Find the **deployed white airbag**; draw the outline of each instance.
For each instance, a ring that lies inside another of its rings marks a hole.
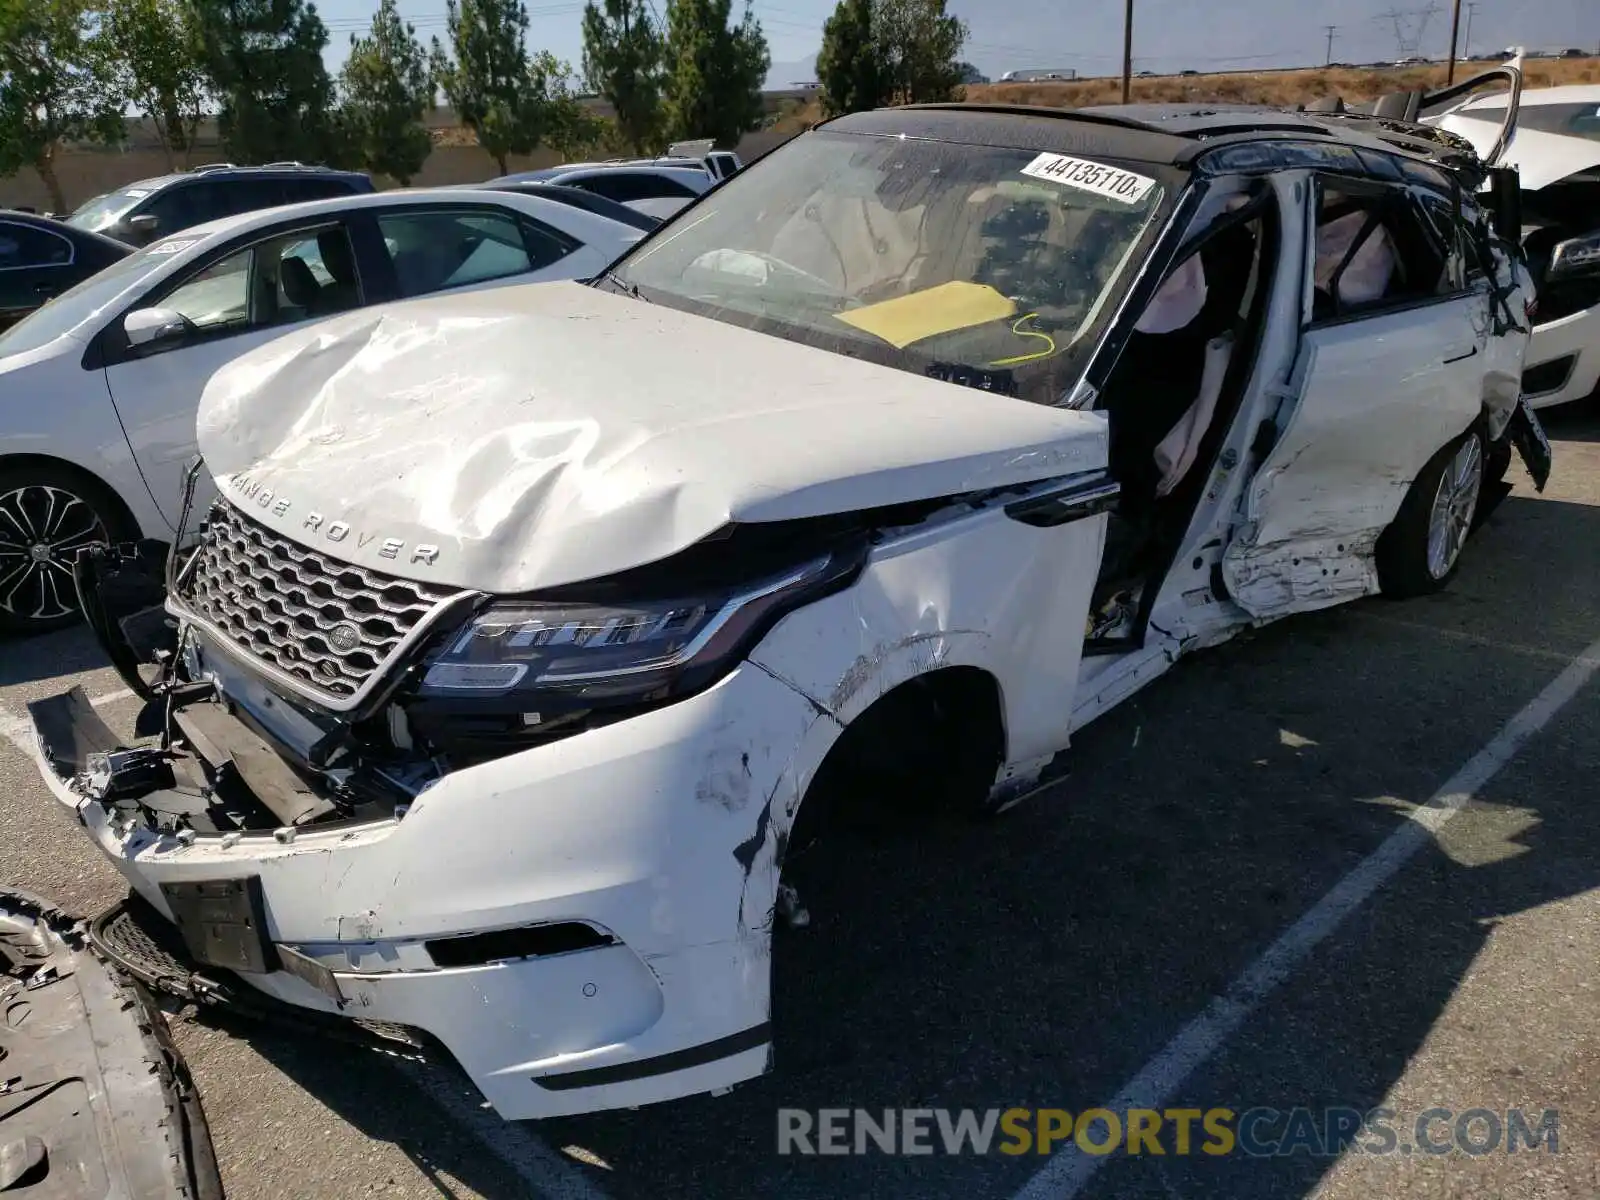
[[[1186,259],[1161,285],[1137,323],[1137,331],[1147,334],[1167,334],[1184,328],[1198,317],[1204,306],[1207,294],[1207,285],[1200,256],[1196,254]]]
[[[1397,262],[1393,240],[1381,223],[1364,239],[1339,278],[1337,299],[1341,305],[1361,305],[1375,302],[1385,295]],[[1317,234],[1315,281],[1318,288],[1332,293],[1333,277],[1370,218],[1370,214],[1358,210],[1318,227]]]
[[[1202,440],[1212,421],[1219,400],[1235,342],[1230,334],[1210,340],[1207,345],[1200,392],[1195,402],[1154,450],[1155,463],[1162,476],[1157,488],[1157,496],[1166,496],[1182,480],[1194,463]]]

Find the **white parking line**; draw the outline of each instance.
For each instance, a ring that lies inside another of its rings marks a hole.
[[[411,1080],[451,1117],[513,1171],[537,1195],[548,1200],[606,1200],[606,1195],[577,1165],[554,1150],[524,1125],[506,1122],[485,1105],[470,1081],[454,1079],[445,1068],[409,1062],[402,1064]]]
[[[1102,1107],[1115,1111],[1163,1108],[1193,1072],[1224,1046],[1272,989],[1287,979],[1338,926],[1388,881],[1504,767],[1533,735],[1546,726],[1600,669],[1600,642],[1595,642],[1556,677],[1403,824],[1341,880],[1249,966]],[[1074,1200],[1108,1159],[1104,1156],[1083,1154],[1073,1143],[1050,1160],[1017,1194],[1013,1200]]]
[[[604,1192],[586,1178],[579,1167],[555,1151],[521,1125],[504,1121],[498,1115],[486,1108],[469,1082],[452,1080],[440,1067],[407,1064],[414,1084],[521,1180],[531,1194],[549,1200],[607,1200]],[[0,738],[10,743],[29,758],[33,757],[32,723],[0,703]],[[129,690],[97,697],[93,703],[106,703],[133,694]]]

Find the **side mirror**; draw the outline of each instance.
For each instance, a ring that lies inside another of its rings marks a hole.
[[[147,213],[137,215],[126,219],[119,224],[125,239],[139,245],[145,245],[153,239],[159,228],[159,216]]]
[[[183,315],[172,309],[154,307],[129,312],[123,319],[123,329],[130,346],[143,347],[166,341],[175,340],[184,336],[191,330],[191,324]]]
[[[1553,248],[1549,264],[1545,274],[1547,280],[1575,278],[1581,276],[1600,275],[1600,232],[1562,241]]]

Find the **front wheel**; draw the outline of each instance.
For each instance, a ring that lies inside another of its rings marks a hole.
[[[1397,599],[1428,594],[1441,589],[1453,576],[1474,523],[1485,482],[1485,444],[1481,433],[1476,427],[1442,448],[1423,468],[1409,490],[1394,520],[1379,539],[1376,556],[1381,592]]]
[[[0,633],[27,635],[42,633],[76,623],[81,617],[72,571],[78,551],[87,546],[131,537],[127,521],[100,489],[66,471],[43,467],[0,468]]]

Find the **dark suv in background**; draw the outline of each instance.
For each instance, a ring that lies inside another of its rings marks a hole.
[[[375,188],[367,175],[296,163],[275,163],[257,167],[217,164],[130,184],[86,202],[67,219],[69,224],[136,246],[145,246],[153,240],[222,217],[287,204],[372,192]]]

